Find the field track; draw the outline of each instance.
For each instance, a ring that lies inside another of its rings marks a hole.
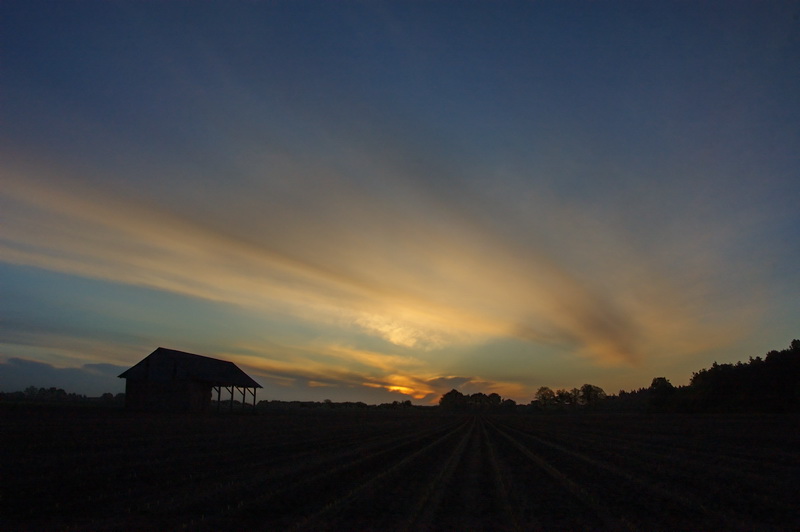
[[[0,405],[2,484],[0,495],[0,530],[680,530],[796,530],[800,528],[800,428],[797,417],[782,416],[492,415],[444,415],[431,411],[307,411],[195,417],[144,415],[93,408],[55,408]]]

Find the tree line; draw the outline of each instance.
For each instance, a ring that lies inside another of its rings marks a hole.
[[[486,394],[479,392],[472,394],[464,394],[454,389],[440,397],[439,405],[442,409],[457,411],[504,411],[509,412],[523,410],[556,410],[589,409],[597,407],[607,396],[601,387],[585,383],[580,389],[575,388],[571,390],[559,389],[555,391],[545,386],[539,388],[531,402],[527,405],[518,405],[513,399],[504,399],[497,393]]]
[[[12,402],[53,403],[100,403],[110,405],[120,405],[124,404],[125,393],[119,393],[115,395],[107,392],[98,397],[88,397],[85,395],[67,392],[61,388],[51,387],[47,388],[41,387],[29,386],[24,391],[8,392],[0,392],[0,400]]]
[[[744,412],[769,413],[800,412],[800,340],[794,339],[786,350],[768,352],[764,357],[750,357],[749,361],[732,364],[713,363],[711,367],[692,374],[689,385],[676,387],[665,377],[654,377],[649,387],[608,396],[599,386],[585,384],[580,388],[553,390],[546,386],[540,387],[528,405],[519,405],[494,393],[488,395],[481,393],[466,395],[454,389],[440,397],[439,405],[442,409],[458,411],[530,411],[565,412],[588,411],[625,412],[726,413]]]
[[[693,373],[689,385],[676,387],[663,377],[653,379],[650,387],[628,392],[621,392],[615,399],[615,408],[622,410],[645,410],[657,412],[674,412],[727,413],[742,412],[775,413],[800,412],[800,340],[794,339],[786,350],[771,350],[764,356],[750,357],[748,361],[724,364],[713,363],[711,367]]]
[[[731,364],[713,363],[711,367],[693,373],[687,386],[675,386],[665,377],[654,377],[649,387],[630,391],[621,391],[616,395],[607,395],[603,389],[591,384],[585,384],[579,388],[553,390],[546,386],[540,387],[528,404],[517,404],[513,399],[505,399],[496,393],[482,393],[464,394],[454,389],[444,394],[439,401],[439,407],[444,410],[459,411],[534,412],[575,412],[579,411],[709,413],[740,412],[758,412],[769,413],[800,412],[800,340],[794,339],[786,350],[771,350],[763,357],[750,357],[748,361]],[[89,397],[67,392],[60,388],[38,388],[31,386],[23,391],[0,394],[0,401],[50,403],[102,403],[110,406],[124,404],[124,394],[105,393],[100,397]],[[407,400],[373,406],[362,403],[337,403],[327,400],[323,402],[273,401],[260,401],[257,409],[318,408],[359,409],[374,408],[390,410],[422,409]]]
[[[486,394],[479,392],[469,395],[464,394],[454,389],[440,397],[439,406],[444,409],[461,411],[462,410],[477,410],[481,411],[501,409],[506,410],[514,410],[518,404],[514,400],[510,399],[504,399],[497,393]]]

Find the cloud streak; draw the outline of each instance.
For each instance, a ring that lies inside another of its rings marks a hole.
[[[324,388],[323,392],[334,389],[367,390],[382,391],[382,401],[398,400],[393,395],[403,395],[427,404],[436,404],[441,396],[455,387],[471,393],[488,390],[525,401],[526,389],[518,383],[475,377],[431,376],[432,367],[423,359],[407,355],[394,355],[342,345],[311,345],[307,346],[275,346],[266,349],[260,346],[240,346],[236,349],[219,353],[223,358],[234,361],[265,381],[279,387],[298,387]]]
[[[0,260],[4,278],[0,330],[6,331],[7,356],[76,365],[90,361],[134,362],[159,345],[219,356],[239,356],[277,386],[296,381],[306,391],[356,390],[427,398],[447,383],[507,390],[571,381],[641,386],[656,374],[684,380],[727,347],[745,344],[756,352],[789,342],[797,307],[797,127],[796,25],[785,7],[762,7],[724,12],[701,6],[681,10],[599,8],[595,13],[523,3],[508,11],[476,4],[456,18],[440,7],[310,10],[263,5],[190,11],[165,4],[106,9],[90,4],[55,14],[17,2],[2,20],[4,47],[13,50],[3,71],[8,125],[0,133]]]
[[[624,239],[629,236],[574,205],[556,203],[545,191],[531,198],[527,209],[535,215],[518,216],[512,229],[491,222],[493,204],[486,198],[461,194],[458,204],[399,178],[384,178],[384,194],[366,193],[355,182],[295,163],[245,193],[235,181],[224,186],[242,199],[237,208],[225,213],[211,203],[217,192],[215,184],[189,210],[178,202],[181,186],[159,201],[84,179],[54,177],[41,169],[6,172],[3,202],[6,219],[0,231],[0,253],[4,261],[163,290],[270,312],[286,312],[304,320],[354,328],[392,344],[424,352],[501,337],[513,337],[574,350],[601,364],[638,364],[644,357],[674,349],[681,344],[714,345],[741,326],[742,318],[734,313],[712,327],[695,325],[713,302],[697,301],[703,294],[686,285],[700,282],[704,291],[715,287],[710,273],[720,266],[714,247],[692,257],[693,264],[707,263],[705,272],[689,263],[669,272],[642,253],[641,241]],[[681,244],[659,253],[687,254],[694,244],[689,234]],[[304,189],[321,187],[331,179],[335,195],[301,193]],[[273,186],[296,201],[286,204],[267,199]],[[417,201],[407,206],[397,196]]]
[[[78,390],[83,394],[91,396],[99,396],[105,393],[119,393],[124,391],[124,382],[116,378],[126,367],[103,363],[85,364],[79,367],[58,368],[50,364],[14,357],[0,363],[0,389],[7,391],[22,391],[18,384],[24,382],[37,388],[60,388],[72,393]]]

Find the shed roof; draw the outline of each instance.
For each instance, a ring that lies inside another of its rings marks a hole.
[[[200,355],[160,347],[141,361],[120,375],[119,378],[135,380],[163,381],[180,380],[190,380],[208,383],[214,386],[236,386],[248,388],[261,388],[261,386],[233,363]]]

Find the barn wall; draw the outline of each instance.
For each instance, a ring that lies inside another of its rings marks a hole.
[[[180,380],[176,381],[144,381],[126,379],[126,407],[130,410],[164,412],[204,412],[210,409],[212,385],[206,383]]]

